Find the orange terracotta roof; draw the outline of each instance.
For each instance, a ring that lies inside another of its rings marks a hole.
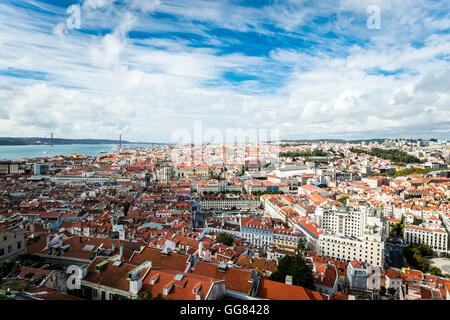
[[[322,294],[299,286],[291,285],[270,280],[265,279],[261,279],[258,290],[257,295],[259,297],[271,300],[329,300],[326,296]]]
[[[225,280],[225,285],[227,289],[242,292],[248,294],[253,286],[253,282],[249,281],[251,280],[252,271],[250,270],[240,269],[229,267],[224,271],[219,271],[217,264],[210,263],[202,261],[199,261],[193,269],[192,273],[201,275],[217,279]]]

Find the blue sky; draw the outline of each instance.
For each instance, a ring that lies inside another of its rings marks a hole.
[[[128,140],[169,142],[178,129],[192,130],[195,121],[201,121],[204,128],[221,130],[243,128],[278,130],[283,138],[328,138],[433,137],[450,139],[450,67],[450,5],[448,1],[376,0],[297,1],[183,0],[3,0],[0,7],[0,136],[49,136],[51,132],[62,138],[115,138],[120,134]],[[380,9],[380,28],[368,28],[367,21],[372,13],[370,5]]]

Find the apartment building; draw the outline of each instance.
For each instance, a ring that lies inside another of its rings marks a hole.
[[[25,239],[25,234],[22,232],[5,230],[0,232],[0,261],[6,260],[6,259],[14,257],[21,254],[25,254],[26,250]]]
[[[316,212],[316,223],[326,231],[318,237],[318,254],[348,261],[357,260],[379,266],[383,266],[385,257],[385,225],[381,216],[375,211],[371,209],[363,207],[344,207],[340,208],[334,207],[329,208],[319,208]]]
[[[273,244],[277,246],[296,248],[298,244],[299,241],[306,241],[306,236],[302,233],[293,229],[286,229],[276,228],[274,229],[273,238]]]
[[[306,241],[306,236],[298,230],[291,229],[275,228],[271,224],[270,219],[262,218],[255,219],[255,218],[239,217],[234,219],[224,220],[220,222],[212,218],[207,225],[207,233],[227,233],[239,238],[245,238],[251,245],[263,248],[267,248],[272,245],[292,248],[295,249],[300,240]]]
[[[355,260],[348,264],[347,268],[346,281],[347,285],[352,289],[363,290],[379,290],[381,286],[381,281],[383,277],[382,269],[380,267],[371,265],[360,261]]]
[[[111,181],[110,177],[100,176],[55,176],[50,178],[50,181],[55,183],[56,184],[60,184],[64,183],[75,184],[83,185],[87,183],[98,183],[103,184]]]
[[[339,234],[360,237],[365,226],[367,214],[366,208],[351,207],[321,206],[317,206],[315,212],[315,222],[322,228],[332,234]]]
[[[241,232],[243,237],[252,245],[263,248],[267,249],[273,241],[274,237],[274,229],[270,222],[265,218],[258,219],[252,218],[241,217],[240,222]]]
[[[162,181],[171,181],[175,174],[175,171],[173,167],[168,165],[162,165],[156,168],[156,176],[157,180]]]
[[[22,162],[21,162],[1,161],[3,162],[0,162],[0,174],[21,174],[28,173],[28,174],[32,173],[32,166]]]
[[[202,196],[198,205],[199,209],[206,210],[256,210],[260,206],[260,202],[256,196],[248,195],[239,195],[223,194],[221,195]]]
[[[210,171],[209,166],[205,165],[201,165],[191,166],[181,164],[176,168],[175,173],[178,178],[187,178],[190,176],[201,176],[205,177],[210,175]]]
[[[377,188],[382,186],[383,185],[388,185],[388,179],[384,177],[367,177],[362,179],[362,182],[366,184],[371,188]]]
[[[404,239],[406,244],[416,243],[425,244],[429,246],[434,250],[441,252],[444,252],[448,250],[448,234],[445,230],[438,228],[433,229],[410,225],[411,226],[405,226],[404,235]]]

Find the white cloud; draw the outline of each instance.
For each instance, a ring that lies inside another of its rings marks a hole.
[[[303,7],[293,3],[286,7],[272,6],[253,8],[208,1],[181,2],[165,1],[129,1],[120,8],[111,0],[86,0],[83,4],[83,32],[63,28],[67,15],[64,10],[53,20],[41,12],[31,16],[6,4],[0,4],[0,20],[8,22],[0,25],[0,43],[6,48],[0,52],[1,69],[31,70],[47,74],[45,80],[0,76],[0,136],[18,132],[22,135],[48,135],[49,130],[62,137],[115,137],[121,132],[131,140],[152,140],[167,141],[173,131],[180,127],[191,129],[194,120],[203,120],[206,126],[215,128],[262,127],[267,129],[280,128],[281,134],[302,137],[352,137],[378,135],[449,134],[447,119],[450,115],[450,79],[448,57],[450,53],[450,35],[441,33],[434,16],[421,32],[412,21],[420,21],[426,14],[416,12],[417,4],[407,1],[397,4],[381,1],[384,31],[375,33],[355,28],[354,16],[337,15],[336,22],[313,27],[323,32],[340,30],[358,39],[367,39],[361,43],[349,45],[343,40],[324,39],[313,34],[307,40],[318,41],[319,45],[310,48],[288,49],[274,46],[269,55],[250,56],[232,50],[228,53],[221,51],[224,45],[242,46],[242,40],[227,33],[227,37],[209,32],[208,27],[228,28],[235,33],[251,30],[269,36],[272,32],[263,23],[271,23],[298,40],[298,28],[331,9],[324,4],[295,16]],[[275,83],[278,76],[283,79],[268,90],[257,80],[242,82],[225,81],[222,74],[227,71],[253,75]],[[338,8],[360,12],[363,26],[366,17],[364,3],[340,0]],[[169,37],[167,30],[175,33],[189,31],[206,39],[210,45],[203,47],[188,37]],[[155,10],[175,15],[178,22],[157,21],[147,14]],[[400,17],[400,6],[405,4],[403,25],[392,24],[393,17]],[[141,39],[129,39],[132,30],[151,33]],[[413,35],[404,33],[409,27],[422,45],[413,45]],[[112,30],[107,33],[95,32],[96,28]],[[390,77],[382,72],[395,72]],[[432,10],[427,1],[426,10]]]
[[[137,9],[143,12],[149,12],[154,11],[159,5],[160,7],[161,1],[159,0],[128,0],[130,8],[133,9]]]
[[[85,0],[83,3],[83,8],[90,10],[102,9],[103,8],[108,7],[114,4],[117,0]]]

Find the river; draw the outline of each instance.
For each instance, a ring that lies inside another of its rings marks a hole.
[[[105,152],[117,150],[117,144],[73,144],[69,145],[56,145],[52,146],[48,145],[33,145],[11,146],[0,146],[0,160],[6,160],[17,161],[23,158],[52,157],[51,156],[61,155],[66,156],[75,153],[92,156],[105,155],[101,151]],[[130,144],[124,144],[123,149],[140,147],[151,148],[149,144],[144,145]]]

